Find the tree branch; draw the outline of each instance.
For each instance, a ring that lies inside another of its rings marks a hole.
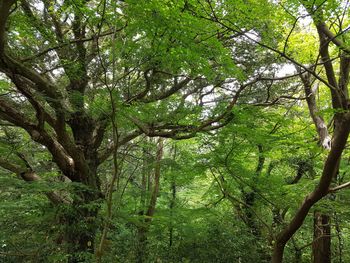
[[[12,6],[16,1],[17,0],[4,0],[0,1],[0,57],[4,52],[6,33],[6,24],[8,17],[10,13],[10,10]]]
[[[345,183],[341,185],[339,185],[335,187],[329,189],[328,192],[329,193],[333,193],[342,189],[350,187],[350,182],[346,182],[348,183]]]
[[[25,181],[28,182],[33,182],[42,180],[40,176],[35,173],[31,168],[19,166],[9,162],[9,161],[1,157],[0,158],[0,167],[1,167],[9,171],[14,173]],[[49,191],[51,192],[45,192],[45,194],[51,202],[57,205],[58,204],[69,204],[70,202],[66,199],[54,191]]]

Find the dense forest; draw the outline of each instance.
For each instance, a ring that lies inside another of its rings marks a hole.
[[[147,262],[300,263],[350,263],[350,179],[349,166],[350,100],[348,91],[350,68],[350,0],[0,0],[0,262],[9,263]]]

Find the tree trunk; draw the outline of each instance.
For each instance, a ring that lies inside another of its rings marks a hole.
[[[340,263],[344,262],[343,261],[343,242],[342,233],[340,225],[340,219],[338,214],[336,213],[334,213],[335,228],[337,233],[338,241],[338,250],[337,254],[338,258],[337,262]]]
[[[342,153],[346,145],[350,130],[349,121],[350,115],[346,114],[340,114],[335,117],[337,119],[339,124],[334,132],[333,144],[325,162],[321,178],[314,191],[307,196],[288,225],[279,233],[275,240],[275,243],[272,260],[273,263],[281,263],[283,258],[283,251],[285,246],[288,241],[301,226],[308,213],[312,206],[329,193],[332,180],[338,171],[339,164]]]
[[[65,228],[66,236],[65,240],[67,247],[67,251],[69,255],[69,263],[84,262],[89,258],[91,258],[94,252],[94,243],[96,231],[98,227],[96,222],[96,218],[98,213],[98,207],[92,202],[98,200],[92,197],[89,193],[85,193],[84,196],[80,194],[79,198],[83,198],[85,199],[76,200],[66,212],[63,216],[65,221]]]
[[[170,212],[170,217],[169,234],[169,248],[171,248],[173,244],[173,234],[174,230],[173,215],[173,210],[175,206],[176,194],[176,184],[174,176],[173,175],[170,189],[171,191],[171,198],[169,206]]]
[[[145,262],[147,245],[147,237],[148,227],[146,226],[140,226],[142,227],[138,227],[137,232],[138,243],[137,252],[137,261],[138,263],[142,263]]]
[[[138,227],[137,232],[138,241],[137,252],[138,259],[137,260],[138,263],[141,263],[145,261],[147,246],[147,235],[152,218],[154,215],[158,196],[159,190],[159,186],[161,171],[161,167],[160,163],[163,156],[163,139],[159,137],[158,143],[155,163],[154,174],[154,184],[146,213],[145,214],[146,218],[142,219],[141,226]],[[141,202],[145,199],[141,197]],[[148,179],[150,182],[150,175]],[[144,178],[143,179],[143,183],[145,183]],[[142,211],[142,215],[145,213]]]
[[[283,259],[284,248],[286,243],[282,243],[276,242],[273,249],[273,252],[271,260],[272,263],[282,263]]]
[[[94,250],[94,245],[95,237],[98,227],[96,219],[100,206],[95,203],[100,197],[98,189],[93,189],[90,187],[85,185],[81,186],[78,185],[73,193],[74,197],[73,203],[69,208],[64,215],[66,227],[65,225],[66,235],[67,251],[69,255],[69,263],[84,262],[93,256]]]
[[[302,249],[301,249],[298,247],[296,242],[294,238],[291,239],[293,240],[291,240],[294,247],[294,263],[298,263],[302,262]]]
[[[148,184],[148,188],[149,186],[151,178],[151,172],[149,166],[149,162],[148,151],[147,153],[149,147],[143,146],[143,159],[142,170],[141,187],[140,206],[140,210],[138,214],[142,217],[144,216],[145,212],[146,202],[147,196],[150,190],[146,188]],[[137,229],[137,239],[138,241],[136,255],[137,253],[137,261],[138,263],[142,263],[145,257],[144,253],[145,251],[147,239],[146,237],[146,233],[147,229],[146,230],[144,226],[139,226]],[[146,144],[148,142],[147,138],[146,140]]]
[[[69,123],[72,129],[75,142],[81,152],[83,165],[77,166],[74,172],[74,177],[79,179],[73,187],[72,196],[73,202],[64,215],[66,219],[66,237],[67,249],[69,256],[69,263],[84,262],[93,257],[95,236],[98,228],[96,219],[100,206],[96,201],[103,197],[100,188],[100,183],[97,172],[98,162],[97,150],[94,144],[93,135],[96,125],[93,119],[81,113],[73,116]],[[87,169],[83,170],[80,169],[84,164]]]
[[[326,214],[323,214],[319,212],[314,212],[314,240],[312,248],[313,256],[313,262],[316,263],[330,263],[331,261],[331,242],[330,229],[331,231],[330,222],[330,216]]]
[[[246,218],[246,222],[248,227],[249,227],[252,234],[256,237],[257,241],[262,238],[261,237],[261,232],[258,225],[256,221],[255,215],[252,210],[255,204],[256,198],[256,194],[255,189],[251,190],[253,191],[245,192],[243,190],[243,199],[246,205],[243,210]],[[263,151],[263,146],[259,144],[258,146],[257,144],[258,152],[258,160],[257,167],[256,167],[254,179],[253,186],[255,188],[258,183],[259,179],[260,176],[264,166],[265,160],[264,154]]]

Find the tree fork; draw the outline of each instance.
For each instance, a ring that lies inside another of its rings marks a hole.
[[[349,126],[350,116],[349,112],[336,115],[339,125],[335,131],[332,147],[325,162],[321,178],[315,190],[307,196],[288,225],[277,236],[275,240],[274,249],[273,247],[272,263],[281,263],[283,259],[283,254],[285,245],[298,229],[300,228],[313,205],[329,193],[329,188],[333,178],[338,168],[338,163],[340,159],[348,138],[350,130],[350,124]]]

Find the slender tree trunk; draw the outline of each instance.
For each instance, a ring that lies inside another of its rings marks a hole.
[[[302,262],[302,250],[298,247],[295,239],[293,238],[291,239],[294,249],[294,263],[298,263]]]
[[[161,165],[160,163],[163,156],[163,139],[159,137],[158,143],[155,163],[154,174],[154,182],[152,191],[147,210],[145,214],[146,217],[142,220],[142,225],[138,227],[137,232],[138,241],[137,252],[137,262],[140,263],[146,262],[145,261],[147,246],[147,235],[152,218],[154,215],[158,196],[159,190],[159,186],[161,171]],[[151,180],[150,175],[147,179]]]
[[[255,190],[251,190],[253,191],[243,193],[243,199],[246,205],[244,208],[244,212],[246,219],[247,225],[250,229],[252,234],[257,238],[255,239],[260,239],[261,237],[261,232],[257,223],[256,220],[254,213],[252,211],[253,208],[256,200],[256,195]],[[265,163],[265,159],[262,145],[258,144],[260,145],[257,145],[258,151],[258,161],[257,166],[255,171],[254,182],[254,187],[258,184],[259,178],[263,169],[264,163]]]
[[[175,179],[173,176],[170,189],[171,191],[171,198],[169,206],[170,212],[170,217],[169,234],[169,248],[171,248],[173,244],[173,234],[174,230],[173,217],[173,210],[175,206],[176,194],[176,184]]]
[[[146,187],[149,186],[149,180],[151,180],[149,164],[150,159],[149,161],[147,150],[149,149],[145,145],[143,148],[143,159],[142,170],[141,187],[140,206],[140,210],[138,214],[143,217],[145,213],[146,203],[146,199],[149,191],[150,190]],[[137,253],[137,261],[138,263],[142,263],[144,259],[145,255],[144,254],[145,250],[146,238],[146,230],[144,225],[137,227],[137,239],[138,241],[136,255]],[[143,219],[142,222],[143,224]]]
[[[314,240],[312,248],[313,254],[313,262],[316,263],[330,263],[331,261],[331,245],[330,228],[331,230],[330,223],[330,217],[329,215],[318,212],[314,212]]]
[[[148,227],[146,226],[140,226],[139,228],[138,226],[137,236],[138,240],[137,255],[137,261],[138,263],[142,263],[145,262],[146,257],[147,241],[147,237]]]
[[[339,216],[337,213],[334,213],[335,228],[337,233],[338,241],[338,261],[336,262],[341,263],[343,263],[343,240],[341,234],[342,234],[341,232]]]
[[[314,214],[314,236],[312,253],[313,261],[315,263],[330,263],[331,259],[331,238],[330,234],[331,229],[329,223],[330,216],[316,212]],[[315,93],[318,88],[317,83],[313,88],[312,85],[311,75],[308,73],[299,75],[304,85],[304,89],[307,103],[310,115],[316,127],[317,132],[319,137],[319,143],[324,149],[331,150],[331,138],[329,134],[327,126],[324,120],[320,114],[316,101]],[[334,74],[328,74],[328,80],[332,83],[335,78]],[[323,54],[323,57],[328,57],[328,51],[321,48],[321,54]],[[331,64],[329,64],[328,73],[330,73]],[[322,34],[320,34],[320,40],[322,43]],[[337,175],[337,172],[333,174]],[[327,232],[327,235],[323,234]],[[336,81],[333,83],[336,84]]]
[[[151,160],[148,155],[148,151],[150,150],[148,146],[143,146],[142,153],[143,157],[142,164],[142,172],[141,185],[140,208],[139,214],[142,218],[141,224],[145,223],[143,218],[145,214],[146,204],[149,198],[149,194],[151,190],[152,185],[151,181],[152,179],[150,166],[149,164]],[[142,225],[137,228],[137,246],[136,250],[137,260],[138,263],[143,263],[145,256],[146,244],[147,240],[146,233],[147,229],[146,229],[145,225]],[[148,143],[148,139],[146,137],[146,144]]]

